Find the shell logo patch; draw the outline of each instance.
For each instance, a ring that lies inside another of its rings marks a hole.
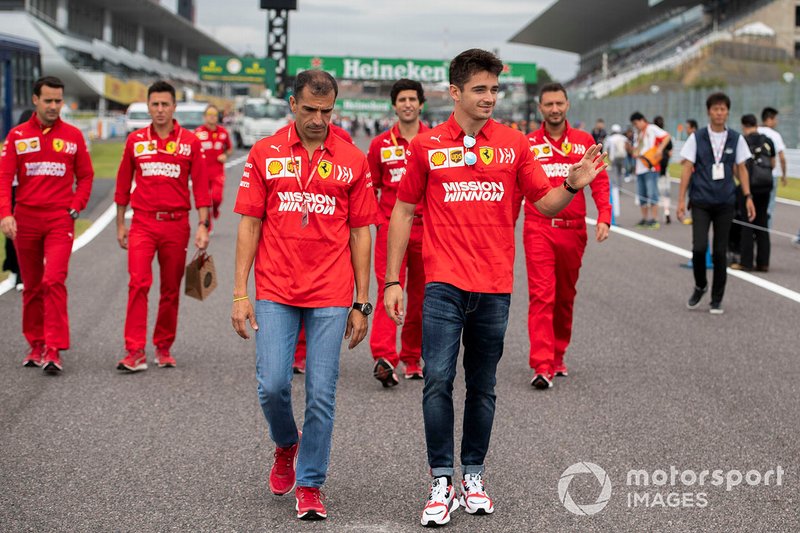
[[[494,149],[491,147],[481,147],[479,150],[479,154],[480,158],[485,165],[489,165],[493,161],[494,155]]]
[[[381,151],[381,157],[382,161],[385,161],[390,159],[392,155],[392,153],[391,149],[385,149]]]
[[[301,175],[301,158],[297,157],[294,161],[291,157],[286,157],[284,158],[270,158],[266,159],[265,164],[266,174],[264,179],[285,178],[291,178],[296,176],[296,172]]]
[[[135,157],[143,156],[148,155],[152,155],[156,154],[156,147],[155,143],[148,141],[142,141],[134,143],[134,153]]]
[[[283,164],[281,160],[275,159],[271,159],[273,160],[268,160],[266,167],[268,172],[270,176],[276,177],[281,174],[284,168]]]
[[[320,161],[320,162],[317,168],[317,171],[321,179],[326,179],[330,176],[333,166],[331,162],[324,159]]]
[[[433,168],[439,168],[444,167],[446,163],[448,158],[444,150],[432,150],[429,154],[429,159]]]

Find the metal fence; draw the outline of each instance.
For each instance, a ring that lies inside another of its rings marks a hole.
[[[620,124],[623,130],[630,125],[629,118],[634,111],[641,111],[651,122],[654,116],[660,115],[664,117],[667,130],[678,139],[684,139],[686,135],[677,131],[678,125],[691,118],[695,119],[701,127],[707,123],[705,100],[715,89],[689,89],[681,91],[659,92],[653,94],[632,95],[595,99],[572,99],[569,114],[570,120],[573,124],[580,121],[585,129],[591,129],[598,118],[605,119],[607,130],[614,123]],[[800,148],[800,78],[791,82],[774,82],[721,88],[731,99],[732,103],[729,126],[739,130],[741,115],[752,113],[760,120],[761,110],[768,105],[779,110],[779,130],[783,136],[788,148]]]

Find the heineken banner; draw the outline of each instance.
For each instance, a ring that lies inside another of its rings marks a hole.
[[[379,100],[373,99],[348,99],[337,99],[335,103],[335,107],[338,112],[346,113],[369,114],[387,114],[391,112],[392,108],[391,103],[388,98]]]
[[[216,81],[267,84],[267,76],[274,80],[275,60],[268,58],[255,58],[224,56],[203,56],[199,57],[199,76],[202,81]]]
[[[367,58],[324,56],[289,56],[287,69],[290,76],[295,76],[298,72],[311,69],[321,69],[330,73],[337,79],[392,81],[402,78],[408,78],[427,83],[447,82],[449,77],[449,60],[400,59]],[[505,63],[499,81],[509,83],[536,83],[537,77],[536,65],[532,63]]]

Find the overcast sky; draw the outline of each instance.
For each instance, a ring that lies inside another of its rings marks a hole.
[[[423,59],[449,59],[466,49],[475,47],[498,51],[502,60],[536,63],[548,70],[554,78],[564,81],[573,76],[577,69],[578,55],[506,42],[555,0],[401,0],[390,2],[371,0],[298,0],[298,9],[289,15],[289,53],[301,55],[339,55],[418,58]],[[196,0],[197,22],[200,27],[239,53],[266,54],[266,11],[260,9],[260,0]],[[161,0],[162,4],[174,11],[176,0]]]

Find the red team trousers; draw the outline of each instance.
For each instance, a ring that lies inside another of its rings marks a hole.
[[[147,329],[148,295],[153,279],[152,262],[157,253],[160,270],[160,297],[157,317],[152,343],[159,348],[170,349],[176,336],[181,281],[184,274],[190,231],[188,212],[180,211],[173,212],[180,218],[158,220],[155,213],[134,210],[134,216],[130,228],[128,239],[128,268],[130,276],[125,333],[126,350],[144,349],[146,345]]]
[[[220,214],[220,207],[223,201],[223,192],[225,180],[225,173],[212,177],[209,179],[212,202],[212,212],[211,214],[214,219],[219,218]]]
[[[375,272],[377,280],[377,301],[375,308],[370,343],[372,355],[375,360],[383,358],[396,367],[400,361],[407,363],[419,363],[421,355],[422,327],[422,307],[424,295],[425,281],[422,253],[423,224],[415,223],[412,227],[407,249],[400,270],[399,282],[407,291],[406,314],[401,334],[401,352],[397,354],[397,326],[388,315],[383,304],[385,276],[387,264],[387,250],[388,222],[378,226],[375,243]]]
[[[70,339],[66,281],[74,237],[74,221],[66,209],[53,211],[33,208],[18,204],[14,213],[18,229],[15,244],[21,274],[24,280],[22,325],[24,335],[31,346],[42,342],[48,347],[64,351],[70,348]]]
[[[571,338],[573,315],[573,307],[582,259],[587,242],[587,236],[584,219],[575,219],[568,221],[575,227],[553,227],[550,218],[525,216],[523,237],[527,267],[529,298],[528,331],[531,345],[529,358],[530,366],[538,373],[553,373],[555,368],[563,363],[564,355]]]

